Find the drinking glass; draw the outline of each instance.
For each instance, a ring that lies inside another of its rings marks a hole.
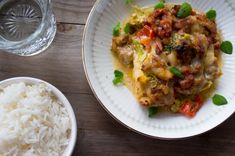
[[[52,9],[52,5],[51,0],[0,0],[0,49],[9,52],[19,55],[24,56],[29,56],[37,54],[45,50],[52,42],[55,36],[56,30],[56,21]]]

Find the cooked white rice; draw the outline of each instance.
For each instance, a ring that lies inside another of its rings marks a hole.
[[[0,156],[57,156],[62,155],[65,149],[68,144],[71,130],[71,123],[67,112],[63,104],[59,101],[57,99],[46,86],[45,84],[29,85],[24,84],[26,83],[17,83],[2,89],[0,93]]]

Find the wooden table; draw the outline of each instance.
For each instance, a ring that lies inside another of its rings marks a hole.
[[[52,0],[54,6],[54,10],[58,24],[58,30],[54,42],[46,51],[39,55],[31,57],[20,57],[5,53],[0,53],[0,76],[1,80],[12,77],[21,76],[29,76],[39,78],[48,81],[60,89],[67,97],[71,103],[76,113],[78,128],[78,135],[77,142],[73,156],[152,156],[172,156],[176,155],[195,156],[235,156],[235,116],[233,116],[224,123],[218,127],[205,134],[184,140],[170,141],[166,141],[148,138],[131,131],[118,123],[105,112],[94,96],[86,80],[82,63],[82,37],[86,19],[95,1],[96,0]]]

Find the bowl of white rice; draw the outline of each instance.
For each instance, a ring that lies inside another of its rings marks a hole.
[[[76,142],[77,130],[76,118],[73,110],[69,102],[63,94],[54,86],[42,80],[28,77],[18,77],[5,80],[0,82],[0,156],[8,156],[12,155],[21,156],[71,156]]]

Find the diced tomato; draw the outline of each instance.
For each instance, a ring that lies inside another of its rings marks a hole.
[[[154,36],[154,32],[150,26],[146,25],[137,33],[138,38],[139,37],[141,45],[142,43],[149,51],[151,44],[152,39],[153,41]]]
[[[146,25],[137,33],[138,38],[139,37],[144,36],[150,37],[148,38],[153,39],[155,35],[154,36],[154,31],[153,30],[150,26]]]
[[[203,102],[203,98],[199,95],[198,94],[195,98],[195,102],[198,108],[198,110],[199,110],[201,106],[202,106],[204,101]]]
[[[181,113],[188,117],[194,117],[203,104],[203,98],[199,95],[197,95],[194,100],[194,102],[190,100],[188,100],[184,101],[182,105],[181,104],[180,113]]]
[[[147,48],[145,49],[149,49],[148,50],[152,47],[150,47],[151,43],[152,40],[148,37],[141,37],[140,42],[142,44]]]
[[[194,117],[196,114],[195,110],[194,112],[192,108],[193,104],[192,101],[188,100],[187,100],[185,101],[184,101],[180,109],[180,113],[181,113],[188,117]]]

